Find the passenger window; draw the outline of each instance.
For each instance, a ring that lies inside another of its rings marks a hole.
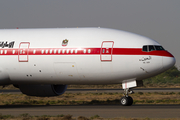
[[[50,55],[52,52],[52,50],[50,50]]]
[[[62,52],[63,53],[66,51],[63,49]]]
[[[33,54],[37,53],[36,52],[36,50],[33,50]]]
[[[86,49],[84,49],[84,53],[86,53]]]
[[[154,51],[155,49],[153,45],[150,45],[149,47],[149,51]]]
[[[54,54],[56,54],[56,48],[54,51]]]
[[[103,53],[105,53],[105,49],[103,49]]]
[[[41,52],[43,55],[44,51],[44,50],[42,50]]]
[[[73,53],[73,49],[72,48],[71,53]]]
[[[78,50],[76,48],[75,52],[76,54]]]
[[[46,55],[48,52],[48,50],[46,50]]]
[[[91,53],[91,49],[88,49],[88,53]]]
[[[7,50],[5,50],[4,53],[7,54]]]
[[[143,46],[143,51],[148,52],[147,46]]]
[[[66,53],[69,53],[69,50],[67,50]]]
[[[15,50],[13,50],[12,53],[15,54]]]
[[[58,52],[59,54],[61,50],[59,48]]]

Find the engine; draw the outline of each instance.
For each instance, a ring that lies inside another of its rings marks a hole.
[[[10,81],[8,73],[6,71],[5,72],[3,68],[0,68],[0,86],[3,85],[7,85],[11,84],[11,81]]]
[[[67,85],[18,85],[19,88],[22,93],[30,96],[46,97],[55,96],[62,95],[66,90],[67,89]]]

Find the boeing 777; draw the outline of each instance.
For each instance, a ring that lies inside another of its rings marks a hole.
[[[81,85],[100,84],[118,84],[122,83],[122,87],[124,90],[124,95],[121,99],[120,102],[123,106],[132,105],[134,100],[129,95],[129,93],[133,93],[132,88],[137,87],[142,85],[142,80],[154,76],[163,72],[174,66],[175,62],[174,56],[163,48],[159,43],[154,40],[136,34],[114,29],[102,28],[51,28],[45,29],[4,29],[0,30],[0,85],[2,86],[12,84],[20,89],[22,93],[32,96],[55,96],[63,94],[66,91],[67,85],[77,84]]]

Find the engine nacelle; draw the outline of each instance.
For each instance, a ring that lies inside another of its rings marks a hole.
[[[45,97],[56,96],[61,95],[66,91],[67,87],[67,85],[18,85],[20,90],[21,90],[22,93],[30,96],[34,96]]]
[[[0,86],[3,85],[7,85],[11,84],[11,81],[10,81],[8,73],[2,68],[0,68]]]

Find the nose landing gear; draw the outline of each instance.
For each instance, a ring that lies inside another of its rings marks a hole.
[[[141,80],[136,80],[136,78],[132,79],[122,81],[122,87],[124,90],[124,95],[120,100],[121,105],[126,106],[131,106],[133,103],[133,101],[132,97],[128,96],[128,94],[133,94],[134,93],[132,89],[130,88],[139,87],[143,86],[143,81]]]
[[[133,98],[130,96],[128,96],[128,93],[133,94],[134,93],[133,90],[128,89],[130,88],[125,88],[127,89],[124,89],[124,95],[120,100],[121,105],[126,106],[131,106],[133,103]]]

